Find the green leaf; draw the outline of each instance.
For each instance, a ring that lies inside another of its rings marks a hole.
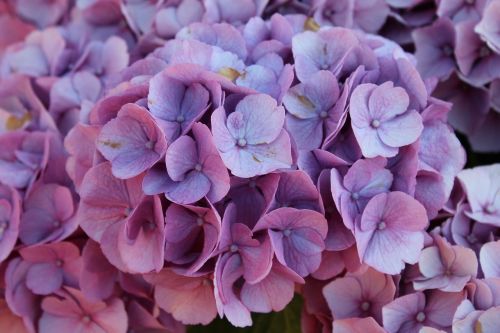
[[[225,319],[216,318],[211,324],[206,326],[198,325],[189,327],[187,331],[189,333],[211,333],[215,332],[234,333],[262,333],[269,332],[292,333],[301,333],[300,319],[302,304],[302,298],[296,294],[294,298],[282,312],[274,312],[267,314],[252,314],[253,326],[244,328],[237,328],[233,326]]]

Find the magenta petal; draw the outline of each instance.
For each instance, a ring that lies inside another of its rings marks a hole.
[[[94,300],[100,300],[108,298],[112,294],[116,279],[118,274],[118,270],[108,262],[108,261],[104,256],[98,244],[92,240],[88,240],[82,252],[83,269],[82,269],[79,281],[80,287],[84,295],[88,298]]]
[[[240,251],[240,255],[244,269],[244,276],[245,280],[249,283],[256,283],[262,280],[269,272],[271,270],[273,254],[272,249],[271,242],[267,236],[259,246],[252,247],[248,246],[243,247]]]
[[[249,311],[233,292],[233,283],[243,275],[243,272],[241,262],[238,255],[228,253],[220,256],[216,264],[215,271],[214,286],[215,284],[215,298],[218,311],[221,316],[224,314],[227,318],[234,326],[241,327],[252,325],[252,320]]]
[[[381,333],[387,332],[379,325],[377,323],[373,318],[369,317],[364,319],[358,318],[347,319],[335,320],[333,323],[333,329],[337,333],[362,333],[366,332]]]
[[[274,311],[282,311],[288,303],[292,300],[294,293],[294,282],[302,282],[302,279],[292,271],[277,262],[274,262],[270,273],[261,281],[255,284],[245,283],[242,288],[240,297],[245,306],[251,311],[263,313]]]
[[[77,215],[80,225],[89,236],[94,240],[99,241],[106,228],[116,222],[121,221],[127,217],[130,212],[140,201],[143,195],[141,188],[142,177],[137,177],[127,180],[121,180],[114,177],[111,172],[111,165],[108,163],[102,163],[95,166],[85,175],[80,191],[81,200]]]
[[[370,200],[363,213],[360,224],[356,228],[355,233],[360,259],[375,268],[387,274],[398,274],[403,268],[405,263],[416,263],[423,245],[424,238],[423,231],[428,223],[427,217],[424,207],[417,201],[403,192],[391,192],[378,194]]]
[[[216,317],[217,311],[214,295],[213,284],[209,277],[205,276],[195,277],[187,277],[178,275],[168,269],[164,269],[156,274],[149,274],[145,276],[146,280],[155,285],[155,299],[160,307],[172,314],[175,319],[180,321],[185,324],[201,324],[205,325],[209,323]]]

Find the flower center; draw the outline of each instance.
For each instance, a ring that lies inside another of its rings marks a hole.
[[[55,262],[55,265],[58,267],[62,267],[63,265],[63,261],[61,259],[57,259]]]
[[[476,321],[476,323],[474,325],[474,333],[482,333],[484,332],[483,329],[482,325],[480,321]]]
[[[374,119],[373,121],[372,119],[371,126],[371,127],[376,128],[378,128],[380,125],[380,121],[376,119]]]
[[[493,204],[489,204],[485,207],[485,211],[490,214],[492,214],[496,212],[496,209],[494,205]]]
[[[237,70],[230,67],[223,67],[218,71],[218,75],[219,74],[234,82],[238,77],[242,76],[242,73],[238,72]]]
[[[291,230],[289,229],[285,229],[283,232],[283,234],[287,237],[289,237],[291,234]]]
[[[199,226],[202,226],[204,222],[202,218],[200,217],[199,216],[196,220],[196,224]]]
[[[478,241],[477,237],[473,234],[469,234],[471,235],[467,235],[466,237],[468,241],[472,244],[476,243]]]
[[[256,183],[255,180],[250,180],[248,184],[250,188],[254,188],[256,187]]]
[[[361,308],[364,312],[365,311],[369,310],[370,306],[371,306],[369,302],[366,301],[361,304]]]
[[[61,226],[61,222],[56,220],[56,221],[53,222],[53,227],[55,228],[59,228]]]
[[[328,70],[330,66],[329,64],[325,63],[324,63],[319,67],[323,70]]]
[[[416,318],[417,322],[422,322],[426,319],[426,315],[421,311],[417,313]]]
[[[148,149],[152,149],[154,146],[154,142],[152,141],[148,141],[147,143],[146,141],[145,147]]]
[[[322,111],[320,114],[320,118],[324,119],[328,117],[328,113],[326,111]]]
[[[484,45],[480,48],[479,52],[479,56],[482,58],[489,56],[491,53],[490,49],[485,45]]]
[[[84,315],[81,320],[82,320],[82,322],[86,324],[90,323],[91,319],[90,316],[86,315]]]
[[[152,230],[156,229],[156,226],[154,222],[150,221],[146,222],[144,227],[148,230],[152,231]]]
[[[475,2],[475,0],[465,0],[465,3],[469,5],[473,5]]]
[[[386,223],[384,221],[380,221],[382,222],[379,222],[377,226],[378,230],[384,230],[386,227]]]
[[[178,115],[176,119],[177,122],[180,123],[181,123],[185,121],[185,117],[182,115]]]
[[[358,200],[360,196],[359,193],[355,192],[354,191],[351,195],[351,198],[354,200]]]
[[[130,207],[128,207],[124,209],[124,213],[125,217],[127,217],[131,214],[132,210]]]
[[[238,146],[242,147],[246,146],[247,142],[244,138],[239,138],[237,142]]]
[[[320,28],[319,24],[312,18],[310,17],[305,21],[304,26],[304,30],[314,31],[318,31]]]
[[[202,168],[201,164],[197,163],[199,164],[196,164],[194,169],[199,172],[203,169]]]
[[[233,243],[230,247],[230,251],[233,252],[233,253],[238,251],[238,246],[234,244]]]
[[[448,57],[450,57],[453,53],[453,48],[449,45],[444,45],[442,49],[443,53]]]

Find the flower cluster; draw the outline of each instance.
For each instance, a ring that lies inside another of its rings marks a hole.
[[[438,18],[429,25],[420,28],[413,31],[413,36],[415,43],[418,68],[424,77],[434,77],[440,81],[435,89],[435,95],[454,103],[449,119],[454,128],[466,135],[473,149],[480,152],[500,152],[500,137],[496,131],[500,123],[500,104],[498,98],[500,87],[500,1],[440,1],[436,11]]]
[[[404,38],[389,39],[371,33],[379,31],[392,38],[403,27],[389,27],[393,16],[411,31],[414,17],[425,1],[365,0],[328,1],[208,0],[141,1],[137,0],[10,0],[0,6],[0,29],[15,29],[13,35],[0,36],[0,287],[0,332],[185,332],[185,325],[209,324],[219,315],[235,326],[252,326],[252,314],[283,310],[297,292],[304,300],[301,319],[303,332],[489,332],[500,324],[500,240],[500,164],[463,170],[467,155],[446,120],[460,118],[468,126],[466,106],[474,104],[467,94],[450,95],[444,86],[456,78],[475,86],[488,109],[495,99],[495,52],[485,63],[477,62],[475,44],[465,39],[453,39],[449,49],[443,46],[462,29],[469,36],[477,31],[490,50],[499,50],[495,1],[477,1],[477,12],[466,1],[458,7],[445,0],[439,1],[437,24],[414,30],[416,56],[403,49]],[[452,76],[455,61],[441,59],[433,48],[457,58],[458,72]],[[485,130],[483,144],[499,144]],[[495,125],[482,117],[481,124]]]

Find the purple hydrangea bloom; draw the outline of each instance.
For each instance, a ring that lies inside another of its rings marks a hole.
[[[322,215],[316,212],[308,210],[298,210],[294,208],[280,208],[265,215],[254,227],[254,231],[267,230],[277,258],[280,263],[289,267],[301,276],[305,276],[314,271],[319,267],[321,258],[320,254],[324,247],[324,241],[327,231],[327,225],[326,221]]]
[[[146,109],[134,104],[125,104],[118,113],[117,117],[106,124],[102,129],[97,139],[97,148],[104,157],[111,162],[113,175],[123,179],[131,178],[138,175],[149,168],[159,160],[165,152],[167,147],[165,136]]]
[[[200,270],[205,263],[211,258],[218,244],[221,226],[221,219],[217,212],[212,208],[208,208],[189,205],[182,205],[172,204],[167,209],[165,215],[166,227],[165,260],[180,265],[186,266],[186,272],[191,274]],[[201,238],[203,244],[201,250],[198,249],[198,244]]]
[[[413,281],[416,290],[432,289],[436,288],[448,292],[460,292],[470,280],[476,276],[478,267],[478,263],[475,252],[470,249],[459,246],[452,246],[439,236],[435,236],[435,246],[427,247],[421,252],[418,265],[422,276]]]
[[[169,74],[170,73],[166,71],[158,74],[151,80],[148,98],[148,106],[150,111],[163,131],[168,141],[172,142],[180,136],[187,133],[195,122],[200,118],[206,110],[208,106],[210,95],[209,90],[200,83],[195,82],[189,83],[185,83]]]
[[[285,117],[285,112],[283,107],[277,105],[275,100],[266,95],[257,94],[244,97],[236,106],[234,111],[227,116],[225,108],[221,107],[215,110],[212,116],[212,130],[216,146],[220,153],[225,165],[230,169],[233,175],[246,178],[268,173],[277,169],[290,167],[292,162],[290,138],[283,128]]]
[[[499,3],[495,1],[490,1],[484,10],[482,19],[475,28],[475,32],[476,32],[487,42],[491,49],[495,50],[496,52],[500,52],[500,25],[499,21],[500,15],[500,7]]]
[[[418,29],[413,32],[413,38],[415,41],[416,51],[415,55],[417,59],[417,68],[424,78],[435,77],[442,79],[446,79],[455,69],[454,51],[455,45],[455,29],[453,23],[447,18],[442,18],[435,21],[432,25]]]
[[[308,150],[320,147],[323,141],[325,136],[337,130],[344,112],[345,104],[339,99],[340,91],[336,78],[331,72],[325,71],[319,71],[313,75],[306,81],[291,88],[284,97],[283,103],[288,113],[286,119],[286,127],[294,139],[299,149],[304,149]]]
[[[338,209],[342,216],[343,222],[349,230],[353,230],[355,224],[359,219],[364,209],[371,198],[380,193],[388,193],[393,181],[393,176],[390,171],[385,168],[387,162],[385,158],[378,157],[373,159],[361,159],[355,162],[349,169],[343,178],[334,167],[331,171],[331,189],[334,201]]]
[[[167,168],[168,176],[165,180],[164,190],[166,197],[175,202],[182,204],[187,204],[195,202],[205,196],[213,203],[220,201],[226,195],[229,190],[229,176],[219,155],[213,142],[213,139],[208,128],[204,125],[197,123],[193,127],[194,140],[188,136],[182,136],[172,143],[166,152],[165,163]]]

